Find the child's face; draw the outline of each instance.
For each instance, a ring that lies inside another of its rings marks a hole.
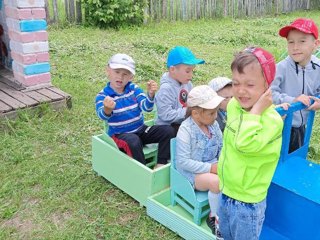
[[[111,69],[108,65],[106,71],[109,80],[111,88],[118,93],[123,93],[124,88],[128,82],[132,80],[133,78],[133,74],[129,71],[126,69]]]
[[[263,74],[260,64],[255,62],[248,65],[243,69],[243,73],[239,73],[236,69],[232,72],[233,90],[233,95],[239,103],[244,110],[250,111],[253,106],[267,89],[268,87]]]
[[[225,98],[221,103],[219,108],[225,111],[226,111],[226,108],[228,103],[232,97],[233,96],[232,85],[228,84],[230,85],[228,85],[221,89],[217,92],[218,95]]]
[[[312,53],[317,47],[319,43],[319,41],[315,39],[313,35],[304,33],[297,30],[291,30],[288,35],[287,37],[287,41],[288,53],[294,61],[299,63],[300,66],[304,66],[310,61]]]
[[[179,64],[180,65],[172,66],[169,69],[170,78],[171,77],[176,80],[180,83],[182,84],[186,84],[190,81],[192,80],[194,68],[195,68],[195,65],[191,65]]]
[[[200,109],[193,110],[192,115],[193,118],[195,119],[199,126],[205,126],[212,125],[216,119],[217,117],[217,109],[206,109],[198,108]]]

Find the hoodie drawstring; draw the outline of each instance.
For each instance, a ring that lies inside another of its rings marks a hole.
[[[312,67],[315,71],[317,65],[318,68],[319,67],[320,67],[320,65],[318,65],[319,64],[312,62],[314,61],[311,61]]]
[[[300,63],[296,62],[295,61],[296,73],[298,76],[299,69],[298,68],[298,64]]]

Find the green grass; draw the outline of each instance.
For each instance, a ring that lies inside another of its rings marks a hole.
[[[105,65],[109,57],[116,52],[123,52],[132,56],[137,61],[137,73],[136,82],[143,87],[149,78],[159,81],[161,75],[165,70],[165,63],[168,50],[176,45],[184,45],[192,49],[197,57],[205,59],[208,64],[197,66],[194,81],[195,86],[206,82],[219,75],[230,76],[230,65],[233,53],[251,44],[258,45],[272,52],[278,58],[285,49],[286,41],[277,35],[278,29],[298,16],[311,17],[320,25],[319,12],[304,12],[270,18],[235,20],[225,19],[206,21],[165,23],[149,25],[140,28],[122,29],[118,31],[79,27],[60,29],[53,27],[49,29],[52,83],[64,91],[72,95],[73,109],[56,112],[43,105],[36,117],[22,111],[19,119],[12,121],[4,121],[0,136],[1,153],[0,158],[0,239],[175,239],[180,239],[176,235],[146,215],[146,209],[141,207],[133,199],[93,172],[91,166],[91,136],[102,131],[102,124],[94,113],[94,97],[106,84]],[[314,129],[312,159],[319,160],[320,145],[315,136],[320,132],[318,116]],[[124,174],[131,169],[124,169]]]

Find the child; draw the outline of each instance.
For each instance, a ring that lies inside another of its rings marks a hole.
[[[160,81],[160,88],[157,94],[156,93],[155,101],[157,109],[157,114],[156,125],[171,125],[177,130],[183,120],[184,120],[186,112],[186,104],[188,93],[192,88],[192,84],[191,82],[195,65],[199,64],[203,64],[205,61],[201,59],[197,59],[194,55],[188,48],[182,46],[178,46],[169,51],[167,62],[168,72],[164,73]]]
[[[211,214],[206,221],[213,232],[215,234],[214,224],[218,200],[219,184],[216,167],[222,144],[222,134],[218,124],[215,120],[217,116],[218,105],[225,99],[217,95],[207,84],[193,88],[190,92],[187,101],[187,105],[186,120],[183,121],[178,131],[176,139],[176,152],[177,170],[189,180],[196,190],[204,191],[208,191]]]
[[[149,127],[145,125],[142,111],[152,112],[154,101],[154,96],[157,89],[157,83],[151,80],[147,84],[147,96],[136,84],[132,83],[133,78],[135,74],[135,62],[131,57],[125,54],[115,54],[109,61],[106,71],[109,81],[106,86],[96,97],[96,111],[99,118],[106,121],[109,124],[108,135],[112,137],[120,148],[142,164],[146,164],[145,158],[143,152],[143,145],[151,143],[159,143],[157,167],[166,164],[168,159],[170,159],[170,139],[174,136],[174,132],[170,126],[153,126]]]
[[[320,92],[320,60],[312,54],[319,45],[318,34],[318,29],[314,21],[310,19],[298,18],[291,24],[280,29],[279,35],[287,39],[288,57],[277,64],[276,76],[271,86],[274,104],[300,102],[308,106],[308,109],[295,112],[293,118],[289,151],[292,152],[302,146],[304,137],[305,126],[308,114],[308,110],[318,110],[320,107],[320,101],[312,97]],[[310,98],[315,100],[314,104],[310,105]]]
[[[228,116],[223,141],[223,146],[219,160],[218,167],[218,172],[221,194],[218,211],[220,232],[225,240],[258,240],[264,219],[266,204],[266,195],[274,173],[280,154],[282,139],[283,120],[273,107],[272,102],[272,97],[271,92],[268,88],[274,78],[275,72],[275,64],[273,56],[268,52],[260,48],[248,48],[236,55],[231,65],[233,84],[233,97],[230,101],[227,107],[227,112]]]
[[[222,132],[224,131],[226,120],[226,111],[227,105],[229,101],[232,97],[233,96],[232,89],[232,80],[228,78],[224,77],[218,77],[211,80],[208,85],[220,96],[224,97],[224,101],[220,104],[217,116],[217,121]]]

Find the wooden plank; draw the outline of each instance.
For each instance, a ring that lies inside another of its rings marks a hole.
[[[35,90],[38,92],[48,97],[53,100],[59,100],[64,98],[64,96],[62,96],[54,92],[49,89],[43,88],[45,89],[41,89]]]
[[[71,97],[71,95],[67,93],[66,93],[59,89],[53,86],[51,87],[47,88],[54,92],[58,94],[67,98],[67,97]]]
[[[35,91],[29,91],[27,92],[23,92],[27,95],[41,103],[44,102],[49,102],[52,100],[46,96],[39,93]]]
[[[51,87],[47,88],[54,92],[60,95],[65,96],[63,97],[67,100],[66,101],[67,108],[71,109],[72,107],[71,95],[67,93],[66,93],[59,89],[53,86]]]
[[[54,102],[50,102],[48,103],[50,108],[56,111],[59,111],[65,109],[67,106],[66,100],[64,98],[63,100],[59,100]],[[6,112],[0,112],[0,118],[14,119],[18,117],[18,111],[16,110],[12,111]],[[36,111],[40,104],[39,105],[23,109],[32,115],[33,115],[38,112]]]
[[[13,107],[11,107],[3,102],[1,100],[0,103],[0,113],[7,112],[13,109],[11,108]]]
[[[27,105],[28,106],[32,106],[38,104],[38,102],[32,98],[31,98],[22,92],[20,91],[18,91],[9,86],[5,84],[0,82],[0,89],[4,92],[10,96],[23,103]]]
[[[23,103],[13,98],[2,91],[0,89],[0,97],[1,101],[15,109],[19,108],[23,108],[27,106]]]

